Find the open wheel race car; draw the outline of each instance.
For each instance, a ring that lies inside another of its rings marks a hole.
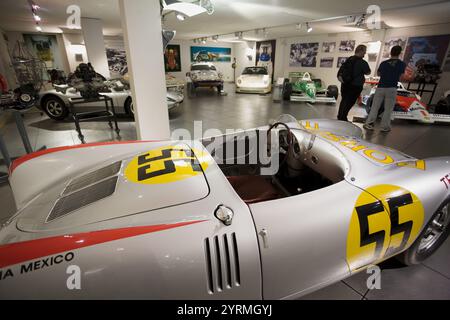
[[[327,89],[324,89],[321,79],[311,79],[310,73],[306,72],[289,72],[289,79],[284,79],[282,95],[284,100],[314,103],[316,102],[331,103],[336,103],[338,96],[338,87],[334,85],[330,85]]]
[[[396,119],[415,120],[422,123],[426,123],[430,124],[438,122],[446,123],[450,123],[450,109],[443,107],[439,104],[436,108],[432,109],[423,102],[421,100],[420,96],[406,89],[401,82],[398,82],[396,103],[391,118]],[[369,114],[378,82],[377,80],[373,81],[366,81],[366,83],[372,86],[369,95],[363,96],[361,100],[366,110],[367,114]],[[384,111],[384,102],[379,111],[379,116],[381,116]],[[446,100],[444,99],[440,101]],[[438,113],[443,112],[445,113]]]
[[[48,149],[17,159],[11,167],[10,181],[18,211],[0,230],[0,298],[59,298],[238,299],[269,299],[296,298],[343,279],[395,255],[406,264],[416,264],[427,258],[443,243],[450,231],[450,171],[449,158],[416,159],[399,152],[361,140],[361,129],[350,123],[331,120],[312,120],[299,122],[291,116],[282,116],[272,125],[197,141],[155,141],[115,142]]]

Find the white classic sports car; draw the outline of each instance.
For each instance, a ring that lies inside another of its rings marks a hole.
[[[196,88],[201,87],[208,87],[212,88],[216,86],[218,94],[221,94],[223,90],[223,76],[212,63],[208,62],[201,62],[199,63],[193,63],[191,66],[191,70],[187,74],[188,92],[191,94],[195,94]]]
[[[348,277],[395,255],[405,264],[418,264],[432,254],[450,233],[450,157],[417,159],[391,149],[361,140],[361,128],[347,122],[322,119],[299,122],[291,116],[284,116],[271,125],[198,141],[154,141],[114,142],[47,149],[15,160],[10,170],[10,182],[18,211],[0,230],[0,299],[113,299],[279,299],[296,298]]]
[[[69,114],[69,99],[77,98],[81,98],[80,93],[74,88],[68,85],[53,85],[52,89],[41,91],[39,94],[39,100],[37,104],[49,117],[55,120],[64,120]],[[114,106],[117,113],[124,113],[133,116],[134,112],[131,90],[130,90],[126,80],[110,80],[105,82],[105,89],[100,93],[113,99]],[[166,98],[169,112],[183,102],[184,98],[184,84],[176,83],[170,78],[166,79],[167,93]],[[76,107],[82,109],[96,108],[104,106],[104,102],[90,102]]]
[[[265,67],[246,67],[243,71],[241,76],[239,76],[236,82],[236,92],[241,93],[260,93],[265,94],[271,92],[271,77]]]

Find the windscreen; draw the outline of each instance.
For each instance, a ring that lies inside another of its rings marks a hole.
[[[194,71],[202,71],[215,70],[217,69],[213,66],[205,65],[193,65],[192,67],[191,65],[191,70]]]
[[[267,70],[266,68],[258,67],[248,67],[246,68],[245,68],[242,74],[247,75],[253,75],[251,74],[260,75],[268,75]]]

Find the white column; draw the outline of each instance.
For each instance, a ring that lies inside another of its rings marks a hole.
[[[110,76],[106,54],[106,52],[103,34],[103,27],[101,19],[87,18],[81,18],[81,25],[85,44],[89,61],[97,72],[103,75],[104,77],[109,78]]]
[[[134,105],[136,127],[138,140],[170,139],[170,130],[167,103],[162,41],[162,32],[159,0],[119,0],[122,24],[126,49],[129,75]]]

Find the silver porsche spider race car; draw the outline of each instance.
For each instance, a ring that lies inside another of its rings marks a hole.
[[[39,101],[37,105],[41,109],[51,118],[55,120],[64,120],[69,114],[69,99],[81,98],[80,92],[76,89],[68,85],[53,85],[53,88],[39,92]],[[105,81],[105,89],[99,93],[105,95],[113,99],[114,106],[117,113],[124,113],[133,116],[134,110],[131,91],[126,81],[114,80]],[[175,83],[166,79],[167,92],[166,99],[169,111],[173,109],[182,103],[184,99],[184,84]],[[104,102],[88,102],[76,108],[89,109],[96,108],[104,106]]]
[[[298,121],[285,115],[269,126],[208,138],[201,141],[144,141],[89,144],[45,150],[17,159],[10,169],[10,181],[18,210],[0,230],[0,299],[31,298],[61,299],[94,298],[195,299],[294,299],[350,276],[395,255],[406,264],[416,264],[430,256],[448,236],[450,220],[450,157],[417,159],[394,150],[361,140],[361,130],[353,124],[331,120]]]

